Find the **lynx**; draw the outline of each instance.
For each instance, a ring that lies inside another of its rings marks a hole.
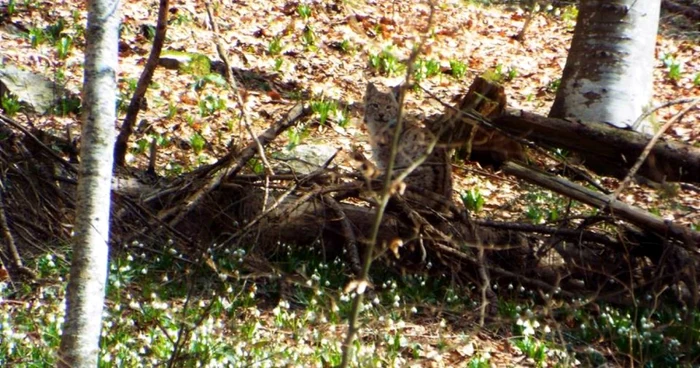
[[[364,98],[365,111],[364,121],[369,131],[370,142],[372,147],[374,160],[379,168],[383,171],[388,167],[390,155],[399,109],[399,105],[395,96],[391,91],[387,92],[381,91],[372,83],[368,83]],[[438,194],[450,201],[452,194],[451,166],[447,149],[436,147],[423,163],[410,174],[405,180],[406,186],[420,189]],[[426,153],[434,136],[429,130],[422,127],[418,122],[405,119],[399,140],[394,168],[398,172],[404,170]]]

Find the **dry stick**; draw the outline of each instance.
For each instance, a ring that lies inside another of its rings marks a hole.
[[[5,193],[4,181],[0,181],[0,224],[2,237],[4,237],[6,241],[8,250],[10,254],[12,268],[21,274],[27,276],[33,280],[37,279],[37,275],[30,269],[24,266],[16,246],[13,236],[9,227],[6,215],[4,199],[4,191]]]
[[[265,155],[263,146],[258,139],[252,130],[248,115],[245,109],[245,105],[236,82],[231,73],[231,67],[226,53],[221,44],[219,34],[218,25],[214,20],[213,14],[211,8],[211,2],[207,1],[206,4],[206,8],[209,19],[212,26],[217,52],[225,67],[225,77],[228,83],[229,87],[233,89],[241,114],[244,125],[249,134],[256,144],[260,158],[269,174],[274,175],[272,168]]]
[[[214,20],[213,13],[211,9],[211,2],[206,1],[206,9],[212,28],[217,51],[225,67],[225,77],[228,83],[227,86],[231,89],[235,96],[240,110],[242,120],[247,131],[255,143],[264,168],[267,174],[265,180],[265,187],[261,210],[264,212],[269,198],[269,175],[274,175],[274,172],[265,155],[264,148],[252,130],[248,115],[246,111],[243,99],[241,95],[235,79],[232,75],[231,70],[231,66],[229,62],[227,54],[221,44],[219,35],[218,24]]]
[[[397,155],[401,129],[403,124],[402,118],[406,88],[413,74],[416,60],[426,40],[426,36],[424,32],[417,46],[412,51],[407,62],[406,81],[401,87],[398,101],[399,107],[395,131],[391,146],[389,161],[385,173],[381,195],[371,232],[370,240],[364,251],[362,270],[355,287],[352,291],[356,292],[349,318],[347,334],[342,346],[342,360],[339,367],[344,368],[348,367],[354,339],[355,335],[359,330],[358,323],[359,312],[364,296],[364,292],[368,282],[368,277],[373,251],[377,240],[382,218],[392,193],[392,180],[391,178]],[[428,0],[430,10],[426,32],[433,26],[434,7],[433,0]]]
[[[145,95],[146,91],[152,80],[155,69],[158,64],[162,48],[164,44],[167,28],[167,19],[169,12],[169,0],[160,0],[156,30],[151,51],[142,73],[137,84],[136,89],[128,107],[127,112],[125,117],[115,144],[114,157],[114,163],[115,167],[123,167],[125,164],[125,156],[127,151],[129,138],[133,132],[133,128]]]
[[[348,254],[353,272],[358,276],[361,275],[362,269],[359,257],[359,253],[357,247],[357,241],[352,226],[345,213],[337,201],[329,195],[323,195],[322,197],[324,201],[335,213],[341,223],[342,232],[345,239],[345,248]]]
[[[221,183],[221,181],[234,175],[254,156],[257,150],[255,143],[251,143],[246,148],[241,151],[239,156],[235,160],[231,152],[214,165],[212,171],[219,171],[211,177],[197,190],[184,201],[182,205],[173,207],[158,214],[158,218],[162,220],[166,220],[172,216],[178,214],[169,222],[172,227],[180,222],[189,212],[199,204],[206,194],[218,187]],[[286,116],[269,128],[257,138],[262,144],[266,144],[292,125],[299,119],[309,114],[310,110],[301,104],[297,104],[290,110]]]
[[[271,206],[263,210],[252,220],[244,226],[213,249],[219,249],[229,244],[232,240],[240,237],[260,221],[270,214],[274,210],[282,204],[284,200],[298,188],[302,184],[306,181],[310,181],[325,171],[327,167],[335,158],[338,152],[338,151],[332,156],[317,170],[297,182],[281,195],[276,200]],[[317,190],[311,191],[306,193],[292,204],[284,209],[280,215],[280,217],[284,217],[299,206],[307,201],[311,198],[323,192],[323,188],[318,188]]]
[[[675,1],[669,0],[663,0],[661,4],[662,8],[669,12],[683,15],[691,21],[695,21],[696,22],[700,21],[700,9],[690,3],[686,6],[687,5],[680,4]]]
[[[279,196],[271,206],[265,209],[243,227],[229,237],[219,245],[213,248],[218,249],[224,247],[232,240],[240,237],[282,204],[284,200],[298,188],[299,184],[294,184],[286,191]],[[291,211],[303,203],[309,200],[316,193],[312,191],[306,193],[295,202],[296,203],[284,209],[286,211]]]
[[[621,243],[606,235],[581,229],[563,228],[558,228],[546,226],[518,223],[498,222],[487,220],[478,220],[474,222],[479,226],[518,231],[519,232],[531,232],[543,234],[554,235],[568,239],[594,242],[613,247],[617,249],[622,249]]]
[[[134,240],[144,235],[147,231],[156,229],[156,225],[162,226],[166,230],[179,239],[194,248],[196,244],[192,239],[159,218],[141,203],[146,201],[135,201],[127,196],[114,192],[118,199],[124,201],[126,205],[131,206],[132,212],[141,213],[140,217],[144,218],[144,223],[146,217],[154,220],[155,224],[148,224],[138,231],[134,231],[130,236],[123,241],[125,244],[129,244]],[[114,216],[117,221],[121,220],[123,216]]]
[[[631,179],[635,175],[646,159],[660,137],[671,125],[693,108],[700,102],[700,98],[696,98],[689,101],[683,100],[683,102],[690,102],[690,105],[667,121],[648,143],[634,165],[629,172],[620,185],[611,196],[613,200],[617,199],[630,183]],[[663,105],[655,109],[658,109],[665,106]],[[641,121],[642,117],[637,121]],[[679,101],[674,103],[680,103]],[[647,115],[652,112],[648,112]]]
[[[149,159],[148,164],[147,173],[154,176],[155,178],[156,173],[155,168],[156,164],[157,146],[157,140],[154,136],[150,145],[149,155]]]
[[[700,244],[700,232],[693,231],[689,228],[659,218],[642,209],[628,205],[621,201],[611,200],[609,196],[599,193],[580,185],[558,177],[512,162],[506,162],[502,168],[505,173],[513,175],[534,184],[548,189],[599,209],[605,209],[610,212],[641,228],[648,229],[685,242]],[[696,250],[692,247],[687,247],[691,252]]]
[[[516,37],[516,40],[522,43],[524,41],[526,33],[535,15],[537,5],[534,0],[530,0],[529,3],[529,9],[527,17],[524,24],[522,28]]]
[[[13,119],[2,114],[0,114],[0,121],[10,125],[21,131],[26,136],[33,140],[36,144],[50,156],[63,166],[67,171],[73,174],[77,174],[77,169],[52,149],[48,147],[39,139],[33,134],[19,123]]]
[[[636,129],[639,124],[645,119],[655,112],[663,108],[678,104],[689,103],[696,101],[699,98],[695,97],[690,97],[688,98],[683,98],[665,102],[645,112],[639,116],[631,126],[632,129]]]
[[[555,286],[542,281],[526,277],[511,271],[506,270],[497,266],[490,265],[489,269],[494,272],[501,275],[515,279],[517,279],[541,289],[550,290],[555,290]],[[438,249],[461,260],[471,263],[478,263],[477,259],[459,250],[440,243],[435,243]],[[577,295],[567,291],[561,290],[560,294],[565,297],[573,297]]]
[[[211,309],[218,298],[218,294],[213,296],[209,303],[201,314],[198,320],[190,326],[185,322],[189,307],[194,296],[195,288],[195,272],[188,272],[188,291],[182,310],[182,315],[180,327],[178,329],[177,338],[174,342],[171,337],[167,334],[166,329],[162,329],[165,334],[174,346],[167,364],[167,367],[171,368],[177,366],[176,363],[179,358],[182,346],[186,344],[186,339],[191,338],[191,332],[200,326],[205,318],[209,316]],[[201,267],[206,257],[201,257],[197,263]],[[157,325],[162,328],[160,323]]]

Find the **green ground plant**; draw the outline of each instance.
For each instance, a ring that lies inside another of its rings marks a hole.
[[[218,96],[212,95],[207,95],[203,98],[198,101],[199,112],[201,117],[205,117],[213,115],[217,112],[226,109],[227,103],[226,99]]]
[[[107,298],[99,367],[162,365],[173,359],[173,351],[180,351],[176,358],[182,365],[243,366],[267,359],[271,366],[292,365],[340,364],[340,335],[328,331],[342,331],[353,297],[341,292],[349,277],[337,270],[344,267],[339,258],[324,262],[320,244],[302,249],[283,244],[270,260],[282,274],[303,276],[287,286],[285,296],[268,308],[269,295],[289,281],[277,277],[261,283],[239,277],[248,252],[243,248],[208,251],[217,271],[183,261],[184,255],[168,241],[162,251],[155,252],[146,243],[134,241],[112,256],[107,288]],[[531,310],[537,293],[510,285],[496,291],[505,299],[499,301],[499,318],[509,322],[513,333],[511,343],[537,366],[576,366],[606,362],[605,358],[595,350],[578,349],[575,357],[558,339],[563,335],[583,346],[595,341],[606,341],[645,366],[677,366],[681,356],[700,356],[697,343],[700,339],[700,313],[669,308],[654,310],[628,310],[602,305],[599,317],[591,315],[580,308],[572,309],[565,305],[555,310],[570,322],[552,328]],[[479,303],[445,279],[416,275],[396,275],[378,266],[371,274],[381,282],[363,307],[362,320],[373,327],[367,330],[369,338],[358,341],[354,361],[359,366],[400,366],[409,359],[419,359],[426,344],[402,328],[436,304],[449,311],[473,307]],[[29,361],[54,365],[63,323],[64,284],[69,271],[70,252],[62,249],[64,256],[44,255],[29,263],[47,283],[41,288],[0,283],[0,300],[34,300],[31,304],[0,303],[0,364],[7,366],[30,366]],[[488,367],[490,353],[479,352],[465,363],[470,367]],[[433,343],[438,350],[454,349],[449,342],[437,338]],[[454,333],[444,324],[445,333]]]
[[[4,112],[7,116],[12,117],[16,115],[23,108],[18,98],[12,94],[8,93],[2,96],[1,106]]]
[[[64,60],[69,56],[73,45],[72,39],[71,38],[66,36],[62,36],[58,42],[56,44],[56,52],[59,59]]]
[[[370,55],[369,60],[369,66],[380,74],[388,76],[394,76],[400,74],[405,68],[405,67],[392,52],[392,48],[388,47],[376,54]]]
[[[312,26],[307,24],[304,29],[302,33],[302,38],[301,38],[303,46],[307,49],[310,50],[314,50],[316,47],[316,41],[317,37],[315,32]]]
[[[267,53],[272,56],[275,56],[280,54],[282,49],[281,38],[282,37],[276,36],[269,42],[267,50]]]
[[[450,73],[454,78],[458,79],[462,79],[466,74],[468,70],[466,64],[459,60],[453,59],[449,61],[450,69]]]
[[[39,45],[43,44],[46,40],[45,34],[43,29],[36,27],[31,27],[28,32],[27,37],[29,38],[32,48],[36,49]]]
[[[333,100],[324,99],[322,95],[319,100],[311,101],[311,109],[313,113],[317,116],[320,125],[324,125],[331,116],[335,116],[338,110],[337,102]]]
[[[8,0],[8,2],[6,6],[6,13],[8,17],[11,17],[17,13],[16,4],[16,0]]]
[[[676,59],[673,55],[669,54],[665,54],[662,58],[663,63],[667,68],[667,78],[672,81],[677,81],[681,78],[683,69],[682,64],[679,60]]]
[[[311,16],[312,15],[312,11],[309,5],[307,4],[302,3],[297,6],[297,14],[304,20],[308,20]]]
[[[472,188],[462,194],[461,197],[463,203],[466,209],[474,213],[479,213],[483,208],[484,203],[485,205],[485,200],[478,188]]]
[[[195,133],[191,135],[189,140],[192,147],[196,155],[199,155],[203,150],[205,146],[206,142],[206,141],[202,136],[202,135],[198,133]]]
[[[440,63],[436,60],[432,59],[420,59],[415,63],[414,75],[414,79],[417,83],[424,79],[434,77],[432,76],[440,75],[441,73]]]

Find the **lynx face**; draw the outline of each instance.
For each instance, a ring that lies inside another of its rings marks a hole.
[[[396,123],[398,117],[399,105],[394,95],[390,92],[382,92],[372,83],[368,83],[364,99],[365,109],[365,113],[364,120],[370,132],[370,137],[390,136],[391,132]]]
[[[399,105],[394,95],[390,92],[382,92],[373,83],[368,83],[364,98],[365,110],[364,121],[368,129],[370,142],[372,146],[374,160],[380,168],[385,168],[389,158],[390,147],[395,127],[398,117]]]

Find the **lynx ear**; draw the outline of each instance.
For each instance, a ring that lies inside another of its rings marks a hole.
[[[379,92],[379,91],[374,84],[374,83],[369,82],[367,85],[366,91],[365,94],[367,95],[371,94],[375,94]]]
[[[390,91],[395,100],[398,102],[401,91],[401,84],[399,84],[391,88],[391,91]]]

